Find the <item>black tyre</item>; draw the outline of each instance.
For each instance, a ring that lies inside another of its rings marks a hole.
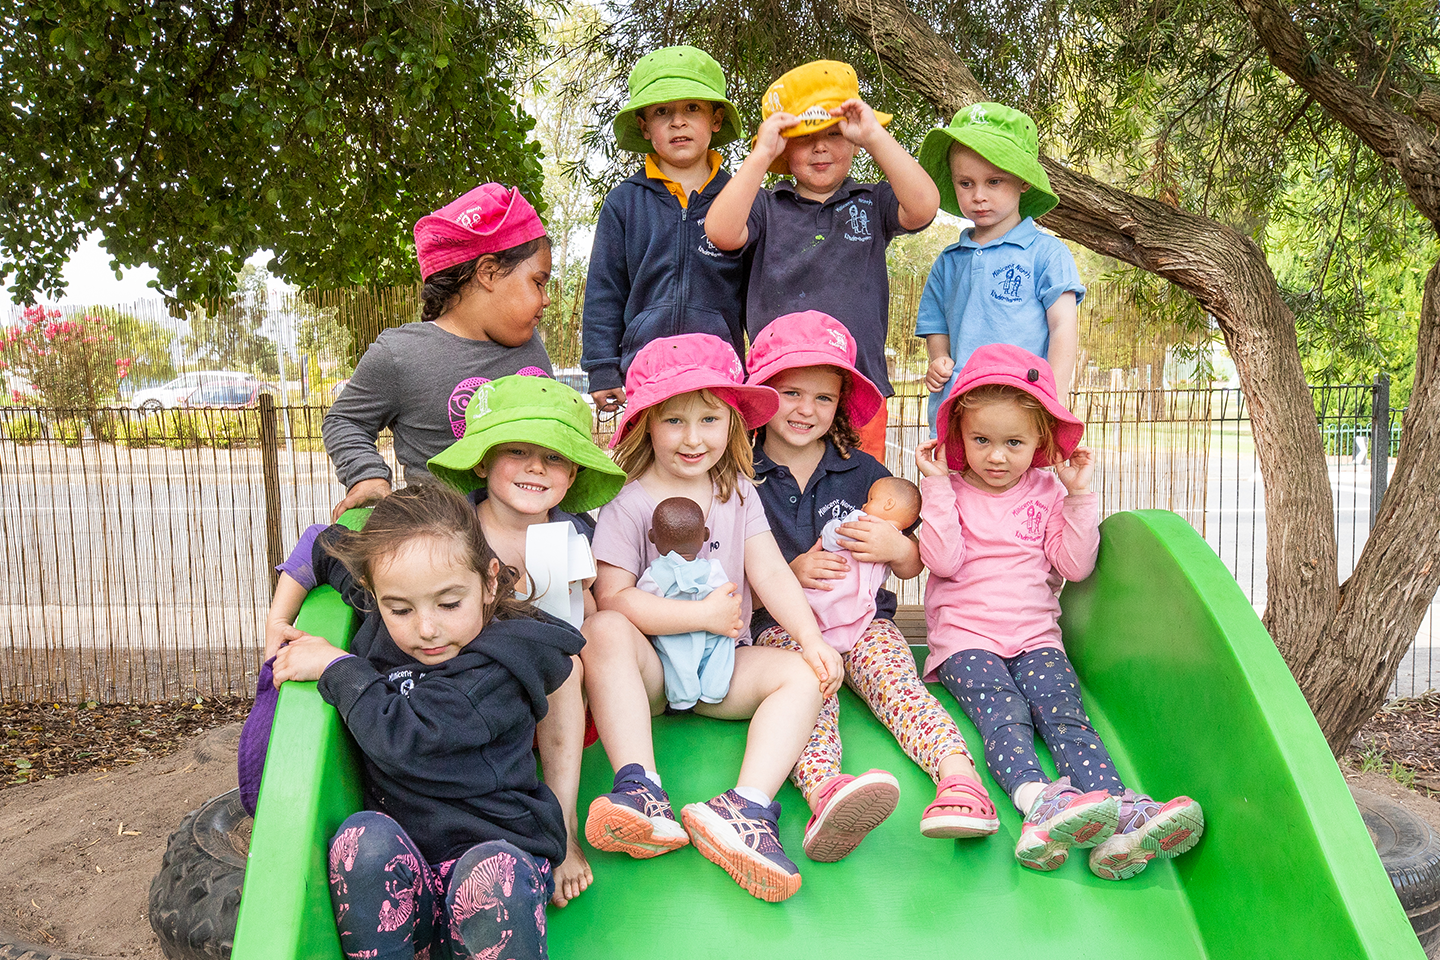
[[[168,843],[161,870],[152,881],[149,899],[149,920],[166,957],[172,960],[213,960],[230,957],[249,844],[251,818],[244,812],[237,789],[206,802],[203,806],[187,815]]]
[[[1352,786],[1351,792],[1399,899],[1427,955],[1436,956],[1440,951],[1440,839],[1425,821],[1396,802],[1379,794]]]
[[[158,400],[150,399],[141,404],[140,409],[144,414],[154,414],[164,409],[164,405]]]

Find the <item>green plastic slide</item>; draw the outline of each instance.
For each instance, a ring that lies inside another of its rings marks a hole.
[[[1021,820],[991,781],[986,782],[1001,811],[1000,833],[983,840],[939,841],[921,838],[917,822],[935,787],[848,690],[840,708],[847,771],[886,768],[901,781],[901,806],[853,854],[836,864],[811,864],[800,851],[807,807],[791,785],[782,790],[782,841],[802,869],[803,887],[782,905],[752,899],[691,847],[646,862],[587,850],[596,880],[582,897],[548,914],[550,954],[558,960],[589,958],[888,958],[892,957],[1245,958],[1421,960],[1424,956],[1315,721],[1277,651],[1229,573],[1191,527],[1172,513],[1149,511],[1114,515],[1103,523],[1100,562],[1093,577],[1065,589],[1063,628],[1089,711],[1128,785],[1160,797],[1189,793],[1204,804],[1208,830],[1196,849],[1175,861],[1157,861],[1131,881],[1105,882],[1088,873],[1083,850],[1053,874],[1027,871],[1012,858]],[[282,693],[257,810],[233,956],[238,960],[340,957],[327,889],[326,846],[337,825],[359,805],[358,766],[343,725],[310,684],[287,684]],[[747,725],[689,717],[656,719],[655,743],[667,790],[678,807],[733,787]],[[298,626],[338,641],[348,638],[355,619],[326,587],[308,597]],[[580,816],[591,798],[609,788],[612,772],[599,744],[584,755]],[[936,684],[935,693],[959,720],[976,758],[982,755],[977,735],[949,694]]]

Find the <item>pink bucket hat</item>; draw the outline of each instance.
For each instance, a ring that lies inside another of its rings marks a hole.
[[[845,407],[854,426],[862,426],[874,418],[884,402],[879,389],[855,367],[857,349],[852,335],[838,320],[820,311],[811,310],[782,316],[769,323],[752,342],[749,354],[750,375],[746,383],[754,385],[763,384],[786,370],[820,365],[836,367],[847,375],[849,389],[845,393]]]
[[[642,422],[644,411],[673,397],[703,389],[709,390],[738,412],[746,429],[753,429],[768,422],[779,407],[778,394],[768,386],[746,386],[741,362],[730,343],[712,335],[695,333],[656,339],[647,344],[637,353],[628,370],[625,385],[627,402],[609,446],[614,447],[636,423]]]
[[[1053,459],[1042,449],[1037,448],[1032,463],[1032,467],[1044,467],[1067,459],[1079,443],[1084,431],[1084,424],[1058,400],[1052,369],[1045,360],[1019,347],[1007,344],[989,344],[976,349],[971,355],[939,409],[937,417],[937,440],[945,451],[947,464],[951,470],[962,470],[966,467],[963,444],[950,445],[947,441],[952,412],[959,397],[977,387],[987,384],[1001,384],[1021,390],[1035,397],[1055,419],[1054,436],[1060,457]]]
[[[509,188],[497,183],[485,183],[416,222],[414,229],[417,257],[424,278],[441,270],[492,253],[518,246],[545,235],[546,231],[533,207],[516,188]]]

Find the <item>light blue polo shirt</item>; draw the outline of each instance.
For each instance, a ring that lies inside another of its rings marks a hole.
[[[915,334],[922,338],[929,334],[948,334],[955,370],[943,390],[931,394],[927,414],[931,437],[935,437],[938,408],[973,351],[983,345],[998,343],[1013,344],[1048,359],[1049,328],[1045,313],[1066,291],[1074,291],[1078,303],[1086,293],[1072,256],[1061,240],[1039,231],[1033,219],[1027,217],[1004,235],[981,246],[972,241],[970,228],[962,231],[959,241],[943,250],[930,271],[919,308]]]

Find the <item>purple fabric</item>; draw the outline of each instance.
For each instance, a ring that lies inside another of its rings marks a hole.
[[[313,551],[316,540],[321,532],[327,528],[325,524],[312,524],[302,534],[297,543],[286,560],[275,568],[279,572],[287,574],[307,590],[313,589],[317,583],[313,567]]]
[[[273,666],[275,658],[271,657],[263,663],[257,683],[256,697],[242,729],[238,750],[238,776],[242,805],[250,815],[254,817],[278,696],[273,679]]]

